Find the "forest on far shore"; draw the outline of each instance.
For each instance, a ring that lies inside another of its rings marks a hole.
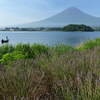
[[[62,31],[94,31],[94,29],[93,29],[89,26],[81,24],[71,24],[69,25],[68,25],[62,28]]]
[[[27,28],[13,27],[7,27],[3,29],[0,29],[0,31],[67,31],[65,32],[76,31],[78,32],[85,31],[83,32],[87,31],[85,32],[90,31],[100,31],[100,28],[98,27],[92,27],[82,24],[71,24],[67,25],[63,27],[37,27]]]

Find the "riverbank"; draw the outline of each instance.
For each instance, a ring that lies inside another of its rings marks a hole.
[[[22,43],[15,45],[4,45],[0,46],[0,100],[4,100],[5,97],[8,100],[22,100],[20,99],[29,100],[35,100],[39,99],[43,100],[48,98],[50,100],[73,100],[71,99],[80,100],[99,100],[100,96],[100,92],[99,94],[100,88],[100,38],[96,38],[98,39],[88,41],[76,47],[74,47],[62,44],[63,45],[58,45],[52,46],[37,44],[29,45],[31,44],[22,44]]]

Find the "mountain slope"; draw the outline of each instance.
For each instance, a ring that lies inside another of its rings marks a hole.
[[[29,23],[27,24],[20,25],[20,27],[60,27],[70,24],[83,24],[95,26],[100,26],[100,18],[89,15],[83,12],[77,8],[73,7],[72,7],[70,8],[69,8],[66,10],[52,17],[48,18],[47,19],[36,22]]]

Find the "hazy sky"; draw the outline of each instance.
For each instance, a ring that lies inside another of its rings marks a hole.
[[[31,22],[47,18],[48,17],[50,17],[70,7],[76,7],[87,13],[95,16],[100,17],[100,0],[0,0],[0,26],[13,25],[20,24],[24,23]]]

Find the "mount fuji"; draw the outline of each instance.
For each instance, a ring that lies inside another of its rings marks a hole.
[[[100,18],[99,17],[95,17],[86,13],[85,13],[79,9],[75,7],[70,7],[72,8],[69,8],[59,13],[58,14],[46,19],[39,21],[25,24],[21,25],[18,26],[21,27],[62,27],[69,24],[83,24],[93,26],[100,26]]]

